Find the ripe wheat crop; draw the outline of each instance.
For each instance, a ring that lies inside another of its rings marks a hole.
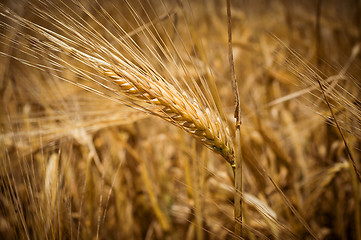
[[[359,67],[361,6],[351,0],[344,3],[303,1],[246,2],[226,1],[96,1],[20,0],[0,4],[0,86],[1,98],[0,236],[15,239],[266,239],[361,239],[360,181],[360,100]],[[338,22],[334,21],[337,9],[341,9]]]

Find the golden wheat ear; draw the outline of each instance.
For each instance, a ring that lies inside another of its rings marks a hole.
[[[200,104],[196,101],[191,102],[186,94],[182,94],[164,80],[160,80],[161,76],[152,75],[152,76],[129,69],[125,70],[121,68],[114,70],[117,66],[112,66],[100,61],[94,61],[94,68],[107,77],[111,81],[115,82],[120,88],[121,92],[130,98],[142,101],[160,108],[159,110],[152,109],[151,113],[157,115],[167,121],[183,129],[212,150],[220,154],[233,166],[233,147],[232,147],[228,136],[224,134],[228,131],[221,129],[222,125],[219,118],[213,115],[208,108],[204,111],[200,108]]]
[[[112,38],[122,50],[119,50],[108,41],[95,33],[93,28],[86,24],[82,25],[70,16],[62,12],[56,12],[60,17],[51,14],[33,6],[36,14],[42,18],[52,23],[57,30],[51,30],[36,24],[17,15],[8,9],[0,13],[4,17],[19,24],[34,33],[37,37],[25,34],[22,36],[26,38],[38,49],[43,49],[41,55],[49,60],[54,69],[61,67],[69,69],[76,75],[80,75],[85,80],[95,83],[95,87],[89,87],[73,80],[68,80],[85,89],[102,95],[102,91],[109,91],[116,96],[121,96],[123,102],[128,106],[140,109],[165,120],[182,129],[213,151],[219,154],[233,166],[234,162],[234,154],[233,145],[229,131],[220,114],[200,90],[199,86],[192,87],[199,90],[192,91],[190,87],[183,87],[198,84],[192,79],[185,79],[179,80],[172,77],[166,78],[159,73],[142,52],[138,52],[138,44],[118,25],[124,37],[120,39],[109,33]],[[83,10],[93,19],[95,24],[108,31],[93,15]],[[153,40],[158,44],[147,25],[142,25]],[[169,59],[174,59],[168,55],[169,49],[162,49]],[[73,60],[67,61],[61,57],[64,56]],[[45,67],[38,65],[33,66],[47,70]],[[89,70],[83,70],[88,69],[94,72],[89,75]],[[58,7],[54,11],[60,11]],[[132,59],[125,57],[130,55]],[[46,38],[40,41],[39,38]]]

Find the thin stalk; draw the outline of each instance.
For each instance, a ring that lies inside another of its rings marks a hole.
[[[241,139],[241,130],[239,126],[236,130],[236,156],[234,172],[235,178],[235,185],[234,204],[235,226],[235,232],[236,236],[241,236],[242,232],[243,216],[243,202],[242,198],[243,190],[242,168]]]
[[[238,87],[235,70],[233,54],[232,39],[232,32],[231,9],[231,4],[230,0],[226,0],[227,4],[227,9],[228,31],[228,41],[229,61],[231,68],[232,84],[234,99],[235,110],[234,114],[235,120],[236,146],[235,163],[233,167],[234,172],[235,184],[234,206],[235,224],[235,236],[241,236],[242,232],[242,208],[243,203],[242,198],[243,189],[242,186],[242,166],[241,143],[241,128],[240,130],[241,122],[241,113],[240,108]]]

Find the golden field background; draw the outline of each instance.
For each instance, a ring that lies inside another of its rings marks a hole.
[[[0,238],[5,239],[313,239],[361,239],[360,182],[347,153],[344,142],[330,111],[331,107],[348,145],[357,169],[361,169],[360,47],[361,33],[361,2],[356,1],[232,1],[232,19],[233,51],[242,112],[243,206],[243,235],[234,235],[234,179],[231,166],[218,154],[212,152],[180,128],[146,112],[144,106],[133,99],[125,99],[117,92],[101,88],[94,80],[103,80],[87,64],[78,60],[72,52],[47,48],[52,43],[44,35],[17,22],[15,15],[41,26],[70,39],[80,36],[95,37],[93,42],[79,41],[72,44],[83,52],[91,44],[101,50],[101,42],[97,45],[97,32],[128,60],[140,66],[143,60],[180,91],[190,94],[194,86],[218,104],[217,109],[225,114],[222,122],[230,128],[230,135],[234,139],[233,120],[234,106],[228,50],[226,2],[222,1],[62,1],[18,1],[1,2],[0,79],[1,113],[0,162]],[[135,42],[129,50],[121,48],[117,41]],[[135,56],[136,45],[144,55],[142,60]],[[326,103],[317,80],[321,82],[330,107]],[[68,32],[59,29],[57,19],[61,19],[60,26],[69,26]],[[86,91],[75,84],[81,84],[97,91]],[[211,91],[219,93],[219,101]],[[77,67],[83,71],[74,72]]]

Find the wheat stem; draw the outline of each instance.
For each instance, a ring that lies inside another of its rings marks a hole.
[[[237,80],[235,70],[233,54],[232,39],[232,32],[231,9],[231,1],[227,0],[227,10],[228,32],[228,54],[231,70],[232,84],[234,99],[235,110],[234,115],[235,120],[236,148],[235,165],[233,166],[235,186],[234,203],[235,230],[235,236],[242,236],[242,227],[243,223],[242,214],[243,216],[242,209],[243,203],[242,196],[243,192],[242,175],[242,167],[241,144],[241,128],[240,130],[241,122],[241,116],[239,96]]]

